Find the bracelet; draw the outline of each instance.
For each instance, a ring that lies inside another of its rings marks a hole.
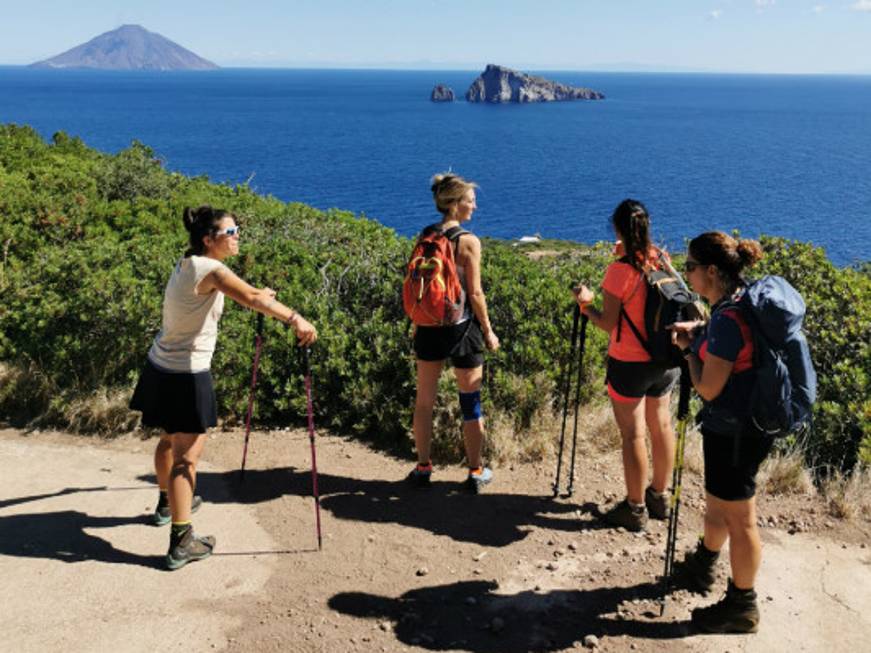
[[[294,320],[298,317],[298,312],[295,311],[291,309],[291,313],[289,317],[286,319],[285,323],[290,326],[294,328],[294,323],[293,325]]]

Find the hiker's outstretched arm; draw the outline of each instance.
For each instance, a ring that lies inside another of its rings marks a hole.
[[[220,291],[241,305],[282,321],[292,327],[301,345],[311,345],[317,338],[317,331],[313,326],[294,310],[275,299],[275,291],[269,288],[258,289],[250,285],[226,267],[222,267],[209,274],[201,283],[201,288],[206,289],[210,287]]]

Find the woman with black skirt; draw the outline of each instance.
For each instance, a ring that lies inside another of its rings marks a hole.
[[[154,464],[160,495],[153,522],[160,525],[172,522],[169,548],[165,562],[170,570],[210,555],[215,545],[215,537],[195,535],[191,523],[191,513],[200,506],[202,500],[194,495],[197,462],[204,446],[206,429],[217,424],[216,400],[210,370],[225,295],[242,305],[285,322],[293,328],[301,346],[311,345],[318,337],[315,328],[293,310],[277,301],[273,289],[255,289],[233,273],[222,261],[238,253],[240,230],[232,213],[205,206],[184,209],[183,222],[189,234],[189,248],[176,265],[165,290],[162,314],[162,328],[155,338],[131,401],[131,409],[142,411],[142,425],[163,430],[154,455]]]

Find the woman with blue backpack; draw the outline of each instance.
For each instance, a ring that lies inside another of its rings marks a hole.
[[[606,383],[615,418],[621,434],[624,475],[627,493],[625,499],[599,515],[606,524],[636,532],[645,529],[648,517],[661,520],[667,519],[667,484],[673,468],[675,440],[670,411],[671,391],[679,377],[679,369],[673,362],[654,360],[651,351],[652,334],[648,333],[645,316],[649,290],[645,272],[658,268],[662,253],[652,245],[649,234],[650,220],[645,206],[639,201],[627,198],[617,206],[610,219],[618,239],[615,255],[617,259],[608,266],[602,285],[602,310],[591,305],[595,298],[593,291],[582,285],[574,290],[581,311],[594,325],[609,334]],[[652,479],[648,486],[648,455],[646,441],[646,430],[650,432],[653,465]]]
[[[743,275],[745,270],[762,258],[762,247],[754,240],[737,240],[722,232],[707,232],[690,241],[685,267],[685,276],[692,289],[708,302],[712,312],[708,324],[678,323],[673,326],[673,339],[685,358],[692,384],[704,403],[698,417],[703,440],[706,503],[704,534],[693,551],[676,567],[678,578],[688,589],[707,595],[715,583],[715,568],[721,547],[729,540],[731,575],[724,598],[715,604],[692,611],[692,623],[702,632],[757,632],[759,619],[754,583],[761,559],[761,543],[757,526],[755,495],[757,471],[773,445],[773,437],[754,426],[750,413],[757,377],[754,336],[746,315],[737,303],[748,287]]]
[[[413,420],[413,429],[418,461],[406,479],[415,487],[429,487],[432,473],[431,449],[434,404],[437,396],[439,378],[447,361],[451,361],[458,386],[468,473],[465,483],[466,490],[476,495],[491,481],[493,473],[482,461],[484,430],[481,406],[481,392],[484,350],[496,351],[500,342],[491,326],[481,279],[481,244],[477,237],[462,228],[476,209],[476,185],[455,174],[446,173],[433,176],[431,188],[436,208],[442,216],[440,221],[425,228],[418,239],[410,260],[403,288],[404,309],[414,325],[414,347],[417,371],[417,389]]]

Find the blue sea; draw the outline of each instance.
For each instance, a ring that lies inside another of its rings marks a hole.
[[[138,139],[154,148],[169,169],[232,184],[249,182],[259,192],[324,208],[336,207],[363,214],[409,236],[436,217],[428,187],[432,173],[451,169],[479,183],[478,207],[471,227],[480,235],[510,239],[529,234],[588,242],[612,238],[608,215],[625,196],[643,200],[650,209],[656,240],[672,248],[682,248],[685,239],[707,229],[739,230],[743,235],[776,234],[822,245],[837,264],[847,264],[871,258],[871,77],[538,72],[559,81],[591,87],[606,94],[605,101],[493,106],[467,103],[435,104],[427,99],[435,82],[449,84],[461,98],[476,72],[228,69],[203,73],[132,73],[84,71],[48,71],[0,67],[0,122],[27,123],[47,137],[60,129],[103,151],[116,152]]]

